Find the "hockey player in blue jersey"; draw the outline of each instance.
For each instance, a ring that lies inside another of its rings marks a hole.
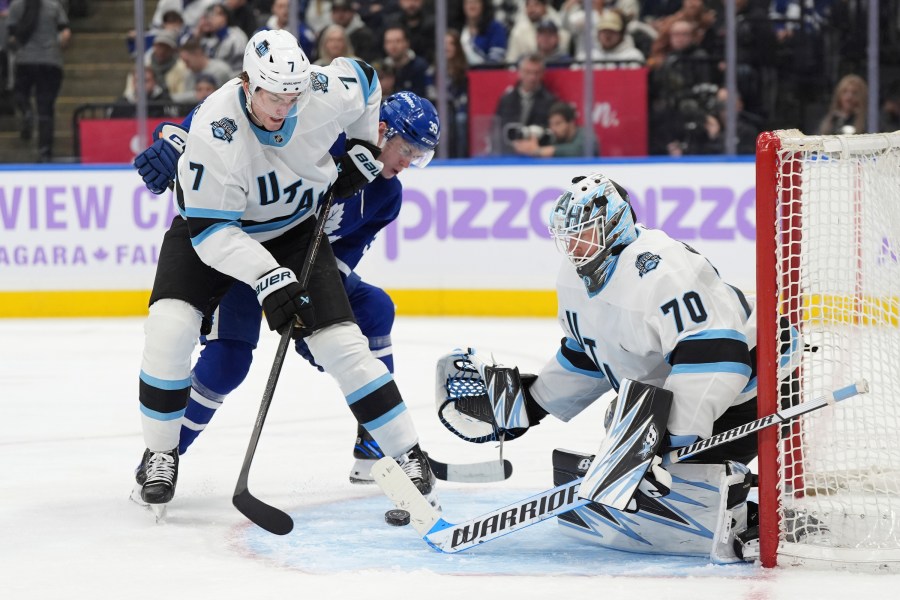
[[[419,488],[435,503],[434,478],[396,385],[385,364],[374,357],[354,318],[337,262],[329,244],[323,243],[313,266],[309,289],[301,289],[293,273],[301,269],[313,228],[314,205],[332,185],[337,197],[351,196],[385,168],[377,142],[384,132],[380,117],[380,88],[372,68],[361,62],[340,58],[327,67],[312,69],[294,37],[283,31],[264,31],[253,36],[246,49],[242,77],[225,84],[194,112],[187,140],[166,132],[166,139],[185,151],[178,163],[176,190],[182,217],[174,220],[162,247],[145,332],[145,346],[140,379],[141,416],[147,448],[136,475],[138,498],[151,505],[166,505],[173,497],[177,480],[181,422],[192,388],[190,355],[200,332],[209,333],[213,311],[236,281],[257,288],[252,318],[258,331],[261,305],[271,330],[298,327],[317,363],[336,379],[359,423],[364,425],[383,452],[413,475]],[[431,152],[397,138],[396,153],[406,161],[426,162]],[[334,162],[321,160],[342,130],[349,135],[348,150]],[[401,160],[387,172],[399,173]]]
[[[422,168],[427,165],[440,138],[440,123],[433,104],[409,92],[400,92],[387,99],[380,109],[380,161],[385,165],[380,175],[354,195],[333,205],[327,231],[354,314],[373,354],[393,373],[393,355],[390,335],[394,318],[394,303],[383,289],[361,280],[354,270],[365,252],[379,232],[398,216],[402,199],[402,185],[396,176],[410,165]],[[226,396],[241,384],[248,372],[259,337],[260,308],[253,292],[248,286],[234,285],[221,301],[211,332],[204,340],[205,344],[192,371],[191,394],[182,422],[178,453],[182,455],[210,421]],[[171,180],[182,147],[171,143],[164,134],[135,160],[149,189],[160,194]],[[350,482],[371,483],[369,472],[372,463],[383,455],[377,443],[362,425],[358,425]],[[318,368],[303,339],[296,341],[297,351]],[[345,141],[342,135],[332,148],[332,154],[339,157],[344,151]],[[176,133],[175,126],[168,124],[158,129]],[[187,129],[191,120],[190,115],[181,126]]]

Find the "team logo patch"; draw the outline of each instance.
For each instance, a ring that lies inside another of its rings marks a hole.
[[[644,438],[641,450],[637,453],[640,458],[645,460],[654,454],[656,445],[659,439],[659,435],[655,425],[651,423]]]
[[[232,134],[236,132],[238,128],[236,123],[233,119],[225,117],[217,121],[212,122],[211,124],[213,136],[218,139],[224,140],[230,143],[233,138]]]
[[[269,44],[267,40],[263,40],[258,44],[256,45],[255,50],[257,56],[261,58],[268,54],[269,50]]]
[[[328,76],[322,73],[318,72],[313,72],[311,75],[311,86],[313,91],[321,91],[327,93],[328,91]]]
[[[642,277],[647,273],[657,268],[661,260],[660,256],[653,254],[650,252],[644,252],[637,257],[635,265],[639,272],[639,276]]]
[[[284,141],[283,135],[279,134],[275,134],[273,137],[274,141],[278,144],[282,144]]]

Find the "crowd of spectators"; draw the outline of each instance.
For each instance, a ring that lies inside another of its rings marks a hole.
[[[506,69],[517,72],[517,81],[498,99],[490,153],[557,157],[585,144],[582,140],[556,139],[584,121],[573,106],[564,109],[557,94],[544,83],[544,74],[551,69],[582,69],[588,54],[595,69],[645,68],[647,73],[647,153],[657,155],[712,154],[724,152],[725,0],[593,0],[590,18],[584,12],[584,0],[446,0],[448,20],[444,46],[447,59],[449,113],[443,143],[450,157],[468,157],[470,125],[468,75],[472,69]],[[752,153],[756,133],[765,129],[799,128],[809,133],[866,132],[867,126],[866,39],[867,2],[863,0],[733,0],[737,17],[738,152]],[[240,71],[245,42],[258,30],[290,27],[290,0],[158,0],[145,40],[148,96],[156,103],[191,107]],[[376,67],[385,95],[404,89],[435,100],[435,0],[300,0],[295,34],[312,62],[323,66],[337,56],[359,57]],[[896,127],[900,105],[900,10],[895,3],[881,3],[881,127]],[[123,83],[123,93],[109,115],[133,115],[135,95],[133,72]],[[129,33],[124,50],[134,55],[137,32]],[[168,115],[169,108],[150,111]]]

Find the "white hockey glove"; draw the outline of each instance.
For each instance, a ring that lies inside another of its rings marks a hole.
[[[488,365],[475,356],[475,351],[471,348],[464,351],[458,349],[440,358],[436,367],[436,407],[439,420],[450,431],[465,441],[477,443],[514,439],[524,434],[530,426],[536,425],[547,413],[529,396],[528,389],[538,377],[528,374],[520,375],[517,367],[505,367],[493,364]]]
[[[176,123],[161,123],[153,132],[154,143],[136,157],[133,164],[141,176],[147,188],[154,194],[162,194],[175,179],[178,161],[185,149],[188,131]]]
[[[346,142],[347,153],[335,158],[336,165],[338,169],[338,177],[333,186],[335,198],[349,198],[359,191],[378,176],[384,167],[383,163],[377,160],[381,152],[379,147],[363,140],[351,139]]]

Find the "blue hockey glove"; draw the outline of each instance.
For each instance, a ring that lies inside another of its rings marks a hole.
[[[135,158],[134,165],[141,176],[147,188],[154,194],[162,194],[175,179],[178,160],[184,151],[188,132],[178,124],[170,123],[161,123],[153,133],[154,143]]]
[[[338,171],[338,177],[333,186],[335,198],[348,198],[352,196],[379,175],[385,165],[376,159],[380,156],[381,150],[375,145],[359,139],[349,139],[346,144],[347,150],[345,154],[334,158]]]
[[[265,313],[270,330],[274,330],[282,333],[285,327],[312,327],[315,319],[314,311],[309,293],[301,287],[292,271],[283,267],[279,267],[267,273],[256,281],[254,287],[258,299]]]
[[[295,344],[296,352],[320,372],[324,372],[324,368],[316,362],[304,339],[298,339]]]

